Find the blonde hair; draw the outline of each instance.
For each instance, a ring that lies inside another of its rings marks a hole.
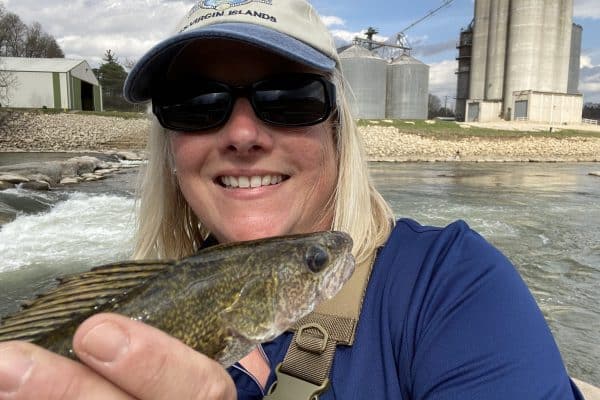
[[[346,83],[340,71],[336,69],[330,78],[336,86],[338,122],[334,126],[335,143],[338,161],[338,174],[337,185],[331,200],[334,211],[334,217],[331,229],[344,231],[350,234],[354,241],[353,254],[359,264],[369,260],[376,249],[385,243],[394,223],[393,214],[389,206],[373,185],[368,170],[363,144],[346,98]],[[195,215],[183,197],[173,173],[173,159],[167,133],[154,117],[147,148],[149,162],[142,172],[138,198],[139,207],[134,258],[167,258],[176,259],[191,255],[200,247],[204,239],[209,233]]]

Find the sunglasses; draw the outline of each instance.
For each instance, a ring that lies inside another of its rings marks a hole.
[[[161,125],[166,129],[189,132],[206,130],[223,125],[229,118],[237,98],[244,97],[249,100],[256,115],[260,120],[268,124],[285,127],[297,127],[314,125],[326,120],[331,114],[335,104],[335,85],[320,75],[305,73],[279,75],[258,81],[247,86],[236,87],[212,80],[196,80],[192,82],[171,83],[153,96],[153,111]]]

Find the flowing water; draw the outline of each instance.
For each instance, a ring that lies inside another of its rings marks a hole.
[[[552,330],[571,375],[600,386],[600,177],[590,176],[589,172],[600,170],[599,164],[472,163],[373,163],[370,167],[377,186],[392,206],[396,215],[416,219],[422,224],[445,225],[458,218],[463,219],[505,253],[515,264],[536,298]],[[103,181],[80,184],[65,190],[42,192],[13,189],[0,191],[0,219],[11,220],[0,227],[0,315],[15,310],[18,302],[49,286],[54,277],[71,272],[84,270],[95,265],[127,258],[132,248],[135,171],[128,170]]]

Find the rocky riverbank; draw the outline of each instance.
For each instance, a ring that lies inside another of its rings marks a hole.
[[[35,112],[12,112],[7,118],[4,126],[0,127],[0,151],[19,151],[42,152],[55,151],[64,152],[75,151],[79,152],[94,151],[141,150],[145,148],[149,121],[145,118],[125,118],[69,113],[46,114]]]
[[[139,154],[128,151],[123,151],[115,153],[105,153],[99,156],[83,156],[73,157],[64,161],[33,162],[10,165],[0,166],[0,190],[18,187],[37,190],[49,190],[55,186],[74,184],[85,181],[94,181],[103,179],[111,174],[118,173],[124,168],[134,167],[143,162],[143,157]]]
[[[373,125],[360,128],[369,158],[374,161],[474,161],[478,162],[493,161],[567,161],[571,162],[588,161],[600,161],[600,137],[576,137],[554,138],[529,136],[516,138],[498,138],[466,137],[458,139],[441,139],[402,132],[402,128],[390,126],[378,126],[375,120]],[[47,114],[28,112],[14,114],[0,131],[0,151],[76,151],[80,152],[130,150],[141,150],[145,148],[149,122],[148,118],[123,118],[69,113]],[[519,128],[518,124],[510,123],[510,129]],[[469,125],[462,125],[465,129],[469,129]],[[531,124],[524,127],[531,130]],[[507,129],[507,125],[501,129]]]
[[[567,137],[559,139],[555,138],[529,136],[516,138],[497,138],[467,137],[459,139],[440,139],[405,133],[394,127],[370,126],[361,128],[369,159],[375,161],[459,161],[482,162],[595,162],[600,161],[600,138],[588,137]]]

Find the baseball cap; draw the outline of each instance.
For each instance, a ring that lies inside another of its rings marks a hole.
[[[173,60],[186,45],[197,40],[228,39],[242,42],[259,47],[323,72],[330,72],[334,70],[339,61],[335,45],[332,37],[313,7],[306,0],[201,0],[189,11],[178,25],[174,34],[153,47],[137,62],[127,77],[124,87],[124,98],[133,103],[143,102],[152,98],[152,88],[157,81],[165,77],[166,71]]]

